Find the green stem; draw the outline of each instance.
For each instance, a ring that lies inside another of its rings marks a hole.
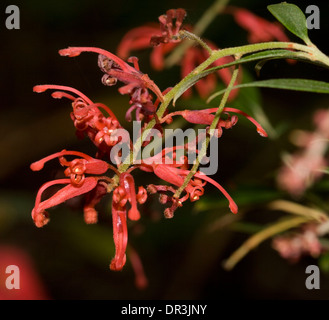
[[[227,270],[233,269],[235,265],[253,249],[257,247],[261,243],[267,239],[275,235],[287,230],[297,227],[306,222],[312,221],[312,219],[305,217],[294,217],[281,222],[278,222],[268,227],[257,233],[244,242],[226,261],[223,266]]]
[[[192,168],[189,173],[186,177],[183,184],[179,188],[174,195],[175,198],[179,198],[181,194],[197,171],[200,164],[200,160],[205,156],[210,142],[214,134],[216,128],[220,119],[220,116],[225,106],[228,99],[230,93],[233,87],[238,75],[239,69],[234,69],[230,82],[222,98],[219,106],[215,114],[214,119],[209,128],[209,134],[204,141],[200,152]]]
[[[313,219],[318,222],[321,223],[328,221],[328,216],[322,211],[289,201],[285,200],[276,200],[272,202],[267,206],[272,210],[280,210],[294,214],[304,216],[308,218]]]
[[[179,32],[182,39],[187,38],[187,39],[195,41],[206,50],[207,50],[210,55],[212,54],[212,49],[198,36],[197,35],[186,30],[183,30]]]

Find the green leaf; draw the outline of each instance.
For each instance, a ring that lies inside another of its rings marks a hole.
[[[308,31],[307,27],[306,18],[304,14],[299,7],[293,4],[282,2],[282,3],[270,5],[267,8],[275,18],[291,32],[295,35],[303,40],[307,45],[312,44],[308,36]]]
[[[318,263],[319,261],[319,266],[321,270],[322,271],[326,273],[329,273],[329,254],[327,253],[324,254],[320,257]]]
[[[300,53],[286,50],[282,49],[276,49],[272,50],[268,50],[248,55],[242,58],[229,63],[207,69],[200,73],[195,75],[188,75],[184,83],[177,91],[173,99],[174,106],[179,97],[187,90],[191,87],[197,82],[204,77],[219,70],[233,66],[249,62],[266,59],[266,60],[271,59],[287,59],[306,60],[306,58]]]
[[[290,90],[299,91],[319,93],[329,94],[329,83],[321,81],[304,79],[271,79],[269,80],[265,80],[246,83],[235,86],[232,88],[234,89],[250,87],[258,87],[269,88]],[[208,99],[209,101],[220,95],[224,93],[226,89],[220,91],[215,93]]]

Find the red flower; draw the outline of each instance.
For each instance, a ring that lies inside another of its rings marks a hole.
[[[210,125],[216,116],[213,113],[217,112],[217,108],[209,108],[211,109],[195,110],[188,110],[173,112],[167,115],[161,119],[161,122],[171,122],[173,116],[180,115],[186,120],[191,123],[196,124],[203,124]],[[235,108],[226,107],[223,109],[223,113],[228,115],[228,118],[225,120],[220,118],[216,129],[219,130],[217,137],[220,137],[222,133],[222,128],[229,129],[233,127],[237,123],[238,119],[237,116],[230,116],[229,112],[237,113],[244,116],[255,125],[259,134],[264,137],[267,137],[267,133],[257,121],[246,113],[240,110]]]
[[[130,202],[131,206],[130,210],[128,212],[128,216],[130,220],[136,220],[140,219],[140,214],[137,207],[137,202],[142,204],[146,201],[147,197],[146,191],[143,187],[139,187],[138,193],[136,194],[135,186],[133,177],[128,173],[123,173],[120,177],[120,185],[113,190],[112,207],[113,235],[115,246],[115,256],[112,260],[110,266],[110,270],[121,270],[125,264],[126,260],[126,251],[128,238],[127,223],[127,203]]]
[[[33,171],[37,171],[41,170],[46,162],[55,158],[59,158],[61,165],[66,166],[67,167],[64,173],[70,179],[60,179],[51,181],[44,184],[38,191],[34,207],[32,211],[32,217],[37,227],[41,227],[48,223],[49,219],[48,213],[45,211],[48,209],[64,202],[69,199],[85,194],[95,189],[102,180],[110,182],[110,178],[98,176],[85,177],[85,174],[97,174],[97,175],[105,173],[110,167],[106,162],[91,157],[80,152],[70,151],[63,150],[31,164],[31,168]],[[41,198],[44,191],[52,185],[65,184],[67,185],[61,189],[48,199],[42,201]],[[69,162],[62,157],[66,155],[73,155],[83,157]],[[93,207],[95,200],[89,200],[89,208]],[[95,193],[95,197],[98,199],[99,194]]]
[[[130,114],[133,109],[138,109],[137,116],[137,120],[140,120],[139,115],[154,115],[156,109],[152,101],[153,97],[147,90],[151,90],[156,96],[159,101],[163,101],[163,95],[161,91],[153,81],[149,78],[147,74],[144,74],[140,71],[137,57],[129,57],[127,61],[133,63],[133,67],[112,53],[102,49],[91,47],[70,47],[70,48],[59,50],[60,55],[65,56],[73,57],[78,55],[82,52],[94,52],[99,54],[98,61],[98,65],[104,73],[102,80],[103,84],[109,86],[115,85],[119,81],[126,84],[118,90],[122,94],[127,94],[131,96],[130,103],[132,106],[128,111],[126,115],[126,119],[130,120],[131,118]]]
[[[179,30],[181,27],[183,19],[186,13],[184,9],[168,10],[167,15],[159,17],[160,24],[160,28],[153,24],[135,28],[128,32],[124,37],[120,43],[117,50],[118,56],[124,59],[128,58],[130,51],[153,47],[150,58],[152,67],[156,70],[162,70],[164,67],[164,56],[174,49],[177,44],[181,40],[178,35]],[[185,52],[181,64],[181,72],[182,78],[186,77],[197,66],[209,57],[209,53],[205,49],[198,47],[190,47]],[[200,96],[204,98],[215,89],[217,80],[214,73],[199,80],[195,86]],[[231,81],[232,71],[228,67],[217,71],[217,73],[226,85]],[[212,67],[222,65],[234,61],[233,57],[225,57],[213,62]],[[193,90],[189,89],[182,96],[188,98]],[[214,50],[219,49],[209,41],[205,42]],[[238,91],[236,90],[230,94],[230,99],[234,98]],[[172,21],[176,16],[176,23],[174,28]],[[192,26],[185,26],[185,29],[192,29]]]
[[[161,91],[156,85],[148,76],[148,75],[141,72],[136,64],[137,60],[134,60],[134,68],[115,55],[105,50],[99,48],[89,47],[68,47],[70,48],[63,49],[59,51],[59,55],[73,57],[80,55],[83,52],[94,52],[99,54],[99,66],[105,74],[103,78],[103,82],[107,85],[114,85],[118,80],[126,85],[118,90],[122,94],[129,94],[136,88],[145,88],[149,89],[156,94],[156,95],[162,102],[163,98]]]
[[[38,171],[42,169],[47,161],[58,158],[61,165],[65,167],[64,174],[70,179],[60,179],[51,181],[44,184],[39,190],[36,197],[35,205],[32,211],[32,219],[37,227],[41,227],[49,222],[49,217],[46,210],[77,196],[86,194],[86,201],[84,207],[84,216],[85,222],[89,224],[97,222],[97,213],[95,206],[107,192],[107,185],[113,181],[105,176],[91,176],[85,177],[85,174],[94,174],[98,175],[103,174],[110,168],[114,170],[118,174],[117,170],[104,161],[93,158],[81,152],[63,150],[62,151],[51,155],[31,164],[32,171]],[[121,270],[126,262],[126,251],[128,238],[127,219],[128,202],[130,206],[128,212],[128,217],[131,221],[140,219],[140,213],[137,207],[137,202],[143,204],[147,198],[146,190],[140,186],[136,194],[134,180],[130,173],[125,172],[120,175],[120,185],[113,190],[112,207],[113,233],[113,237],[115,245],[115,256],[112,260],[110,266],[111,270]],[[133,257],[139,286],[141,287],[146,284],[146,279],[144,274],[141,269],[141,264],[134,252]],[[61,189],[48,199],[41,201],[43,192],[50,187],[59,184],[67,185]],[[68,162],[63,156],[76,156],[80,157]]]
[[[225,12],[233,15],[237,24],[243,28],[248,31],[248,40],[250,43],[265,42],[275,40],[286,42],[290,40],[285,34],[282,27],[279,23],[274,22],[270,22],[256,15],[245,9],[229,6],[225,11]]]
[[[77,130],[77,135],[81,138],[86,134],[97,147],[99,149],[100,155],[105,154],[109,154],[111,148],[120,141],[116,135],[117,129],[122,128],[114,113],[105,105],[101,103],[95,103],[82,93],[79,91],[71,87],[55,85],[38,85],[33,88],[34,92],[40,93],[50,89],[59,90],[52,93],[52,97],[57,99],[65,97],[72,101],[73,112],[71,113],[71,117]],[[100,110],[104,110],[108,115],[106,118]],[[79,97],[76,97],[66,92],[67,91],[73,93]]]
[[[142,170],[148,172],[153,172],[156,176],[170,184],[171,185],[156,185],[152,184],[147,187],[148,191],[153,194],[158,192],[160,195],[160,201],[162,204],[171,203],[171,208],[166,208],[164,213],[167,218],[171,218],[177,208],[182,206],[183,202],[189,199],[192,202],[197,201],[204,193],[204,187],[208,181],[209,182],[221,191],[228,200],[230,210],[234,213],[238,213],[238,207],[230,196],[221,185],[201,172],[196,172],[185,188],[186,195],[178,199],[175,198],[166,194],[168,192],[175,194],[176,190],[175,187],[181,187],[184,183],[185,178],[191,171],[186,169],[188,168],[187,157],[183,157],[183,159],[176,159],[176,154],[175,152],[178,147],[164,149],[161,153],[160,153],[148,159],[144,159],[143,164],[136,166]],[[174,163],[170,164],[166,164],[168,161],[167,154],[173,152],[173,159],[175,159]]]
[[[156,46],[160,44],[160,43],[164,43],[180,41],[179,32],[183,21],[186,15],[186,10],[179,8],[181,9],[171,9],[167,11],[165,15],[162,15],[159,17],[161,36],[155,35],[152,37],[150,42],[152,46]]]

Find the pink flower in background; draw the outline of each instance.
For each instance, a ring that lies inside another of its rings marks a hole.
[[[328,149],[329,129],[329,111],[322,109],[316,112],[313,118],[315,126],[316,126],[314,132],[296,131],[293,136],[294,143],[301,148],[293,154],[286,156],[285,163],[280,169],[277,176],[277,180],[279,187],[292,195],[292,196],[299,197],[311,186],[319,179],[323,176],[323,172],[328,165],[328,161],[326,157],[326,153]]]
[[[323,249],[318,237],[317,229],[316,225],[310,224],[303,226],[299,232],[292,233],[278,236],[273,239],[272,244],[273,248],[278,251],[281,257],[288,260],[293,263],[297,262],[304,256],[308,255],[314,258],[318,258]]]

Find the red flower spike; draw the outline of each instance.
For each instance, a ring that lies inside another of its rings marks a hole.
[[[130,173],[125,172],[120,175],[120,185],[113,190],[112,205],[113,233],[113,237],[115,246],[115,256],[112,260],[110,266],[110,270],[121,270],[126,262],[126,251],[128,238],[127,223],[127,202],[129,201],[131,205],[131,208],[128,213],[129,219],[133,220],[137,220],[140,218],[140,214],[137,208],[137,202],[142,203],[146,201],[147,196],[146,191],[143,187],[139,189],[138,194],[136,195],[134,179]]]
[[[48,215],[45,210],[49,208],[53,207],[66,201],[72,198],[79,196],[88,192],[95,188],[97,184],[98,180],[96,177],[86,177],[82,185],[78,187],[71,184],[71,179],[60,179],[51,181],[44,184],[39,190],[36,198],[35,205],[32,211],[32,217],[37,227],[41,227],[46,224],[49,220]],[[58,185],[59,184],[68,184],[61,189],[47,200],[41,201],[42,193],[48,188],[54,185]]]
[[[59,54],[63,56],[67,56],[72,57],[77,56],[83,52],[92,52],[100,54],[99,60],[99,64],[103,72],[105,72],[110,78],[118,80],[128,85],[132,85],[135,87],[141,87],[147,88],[154,92],[159,99],[163,102],[163,97],[160,90],[153,81],[149,78],[147,74],[144,74],[134,68],[112,53],[102,49],[93,47],[70,47],[65,49],[59,50]]]
[[[128,237],[127,224],[126,209],[125,205],[126,204],[122,205],[122,199],[123,193],[122,195],[123,188],[119,186],[113,191],[112,206],[112,214],[113,232],[113,236],[115,247],[115,256],[112,260],[110,264],[110,269],[116,271],[121,270],[125,264],[126,260],[126,253],[125,255],[127,245]]]

